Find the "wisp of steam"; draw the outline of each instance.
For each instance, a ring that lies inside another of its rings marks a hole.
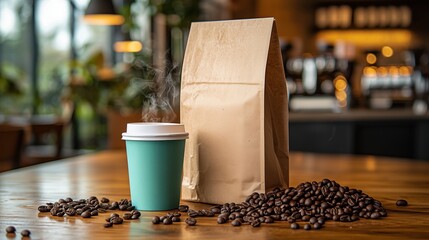
[[[141,59],[136,58],[132,65],[133,77],[131,81],[133,88],[139,89],[144,96],[142,106],[142,122],[172,122],[176,119],[176,115],[174,108],[178,104],[180,84],[178,66],[165,65],[170,67],[166,68],[166,70],[155,69],[154,67],[150,66]]]

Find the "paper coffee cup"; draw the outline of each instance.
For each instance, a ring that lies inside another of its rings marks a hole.
[[[185,141],[188,137],[183,124],[169,123],[127,123],[127,132],[122,134],[122,139],[126,141],[126,147],[131,199],[133,204],[137,209],[151,211],[176,209],[179,205],[180,199]]]

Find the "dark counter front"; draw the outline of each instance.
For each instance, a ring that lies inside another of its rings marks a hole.
[[[327,153],[364,154],[396,157],[429,160],[429,114],[418,115],[409,110],[393,110],[385,111],[363,110],[357,110],[340,113],[314,112],[290,112],[290,151],[297,151]]]

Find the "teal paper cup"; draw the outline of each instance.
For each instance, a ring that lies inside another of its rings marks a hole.
[[[127,123],[127,132],[122,134],[122,139],[126,141],[126,148],[131,199],[134,206],[139,210],[153,211],[174,209],[179,206],[181,189],[183,164],[185,141],[188,137],[188,133],[186,133],[183,124],[167,123]]]

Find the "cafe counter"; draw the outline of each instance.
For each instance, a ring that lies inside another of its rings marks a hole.
[[[352,110],[340,113],[322,112],[290,112],[290,149],[293,151],[300,151],[322,153],[334,153],[357,154],[387,156],[416,159],[420,159],[429,160],[429,149],[427,145],[429,142],[429,114],[416,114],[410,110],[399,109],[401,110]]]

